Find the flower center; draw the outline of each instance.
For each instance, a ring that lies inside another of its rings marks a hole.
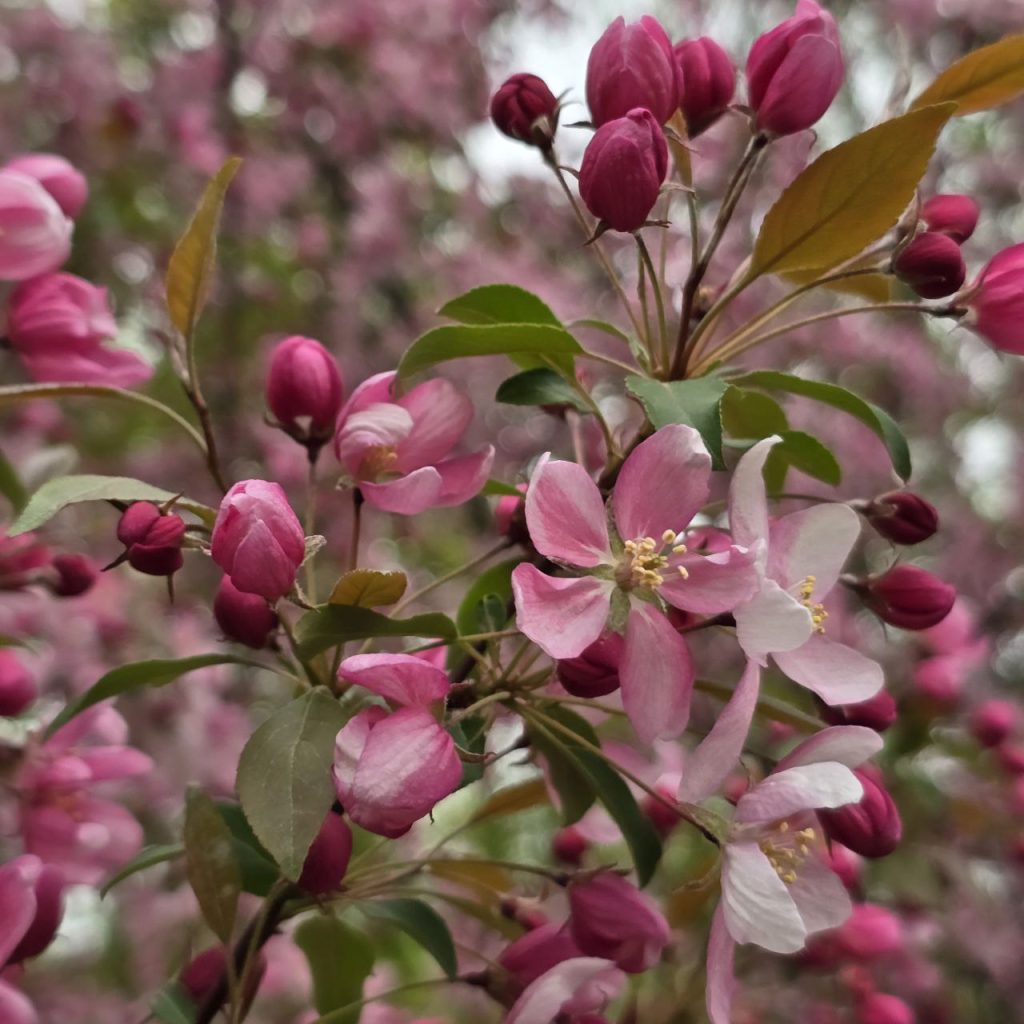
[[[811,602],[816,581],[816,577],[808,574],[800,584],[798,601],[810,611],[815,632],[822,635],[825,633],[825,619],[829,616],[822,603]]]
[[[361,478],[373,481],[378,479],[393,470],[398,458],[395,446],[376,446],[368,450],[364,456],[360,468],[360,474]]]
[[[663,534],[660,543],[650,536],[625,541],[624,550],[616,570],[616,582],[624,589],[628,590],[640,587],[655,589],[665,582],[665,572],[670,569],[670,556],[686,554],[687,546],[679,542],[682,535],[667,529]],[[676,570],[683,579],[687,579],[688,573],[684,566],[676,566]]]
[[[807,827],[795,832],[791,831],[789,823],[784,821],[777,824],[770,834],[760,839],[758,845],[781,880],[788,885],[797,881],[798,871],[810,854],[812,845],[816,838],[816,830],[812,827]]]

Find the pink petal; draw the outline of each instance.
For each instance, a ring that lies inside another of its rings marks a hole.
[[[446,673],[421,658],[410,655],[381,653],[377,654],[354,655],[341,662],[338,673],[339,678],[360,686],[401,706],[425,708],[437,701],[444,700],[450,688],[450,682]]]
[[[711,1024],[732,1024],[731,1007],[737,987],[734,972],[735,943],[728,931],[721,905],[713,916],[707,952],[706,968],[707,972],[706,1006]]]
[[[557,578],[546,575],[528,562],[515,567],[511,580],[516,607],[516,619],[519,629],[554,659],[576,658],[603,633],[609,612],[612,584],[591,577],[571,578]]]
[[[442,486],[442,477],[435,467],[424,467],[395,480],[384,483],[361,482],[360,489],[368,504],[387,512],[404,515],[414,515],[436,506],[439,502]]]
[[[811,690],[829,705],[842,705],[862,702],[875,695],[885,685],[881,666],[856,650],[815,633],[805,644],[797,649],[773,652],[776,663],[791,679]]]
[[[763,476],[763,467],[772,447],[781,441],[780,437],[772,436],[757,443],[743,455],[736,466],[730,486],[728,502],[730,527],[735,543],[747,549],[768,538],[768,518],[766,489]]]
[[[601,1010],[605,1004],[616,996],[624,983],[625,977],[611,961],[597,958],[580,957],[563,961],[541,976],[528,986],[516,1001],[505,1019],[504,1024],[553,1024],[567,1003],[575,1002],[581,993],[588,995],[592,1010]]]
[[[780,821],[800,812],[818,809],[829,809],[860,801],[863,795],[863,787],[850,768],[834,762],[821,762],[812,764],[795,766],[770,775],[741,797],[737,805],[736,822],[745,823]]]
[[[766,664],[766,654],[798,648],[806,644],[813,631],[813,624],[809,610],[772,580],[764,580],[758,594],[749,601],[737,607],[734,611],[738,641],[746,656],[762,665]]]
[[[78,756],[89,768],[91,780],[95,782],[120,779],[146,774],[154,768],[154,762],[149,756],[134,748],[125,746],[109,746],[85,748],[80,750]]]
[[[820,731],[798,745],[778,763],[775,770],[780,771],[790,767],[828,761],[845,765],[850,768],[856,768],[879,752],[884,744],[881,736],[872,729],[862,726],[833,726]]]
[[[437,507],[448,507],[460,505],[477,495],[485,484],[493,462],[495,452],[493,446],[488,446],[474,453],[450,459],[437,464],[436,469],[441,477],[441,490],[437,503]]]
[[[819,35],[805,35],[796,41],[777,70],[758,108],[760,120],[780,134],[802,129],[816,122],[827,110],[841,85],[843,76],[843,63],[839,47],[831,40]]]
[[[28,375],[37,382],[68,382],[104,384],[127,389],[143,384],[153,376],[154,368],[139,356],[128,350],[97,345],[86,352],[66,351],[62,353],[27,353],[22,356]]]
[[[392,393],[392,387],[397,371],[387,371],[372,376],[356,387],[343,407],[339,415],[339,422],[343,424],[349,417],[373,405],[384,403],[394,404],[394,397]]]
[[[711,459],[698,432],[689,426],[674,424],[662,428],[638,445],[626,459],[619,474],[612,497],[615,521],[620,536],[625,540],[650,537],[660,542],[664,531],[682,532],[708,500],[711,469]]]
[[[819,859],[812,854],[796,870],[797,879],[789,887],[808,934],[838,927],[850,916],[853,908],[848,892],[837,875]]]
[[[716,792],[737,764],[747,737],[759,694],[760,672],[756,663],[748,662],[730,700],[718,717],[709,733],[685,762],[678,797],[679,801],[696,802],[705,799]]]
[[[734,546],[727,551],[709,555],[687,555],[677,562],[674,558],[666,582],[658,589],[662,596],[675,607],[699,614],[712,615],[732,610],[752,597],[759,585],[754,553]],[[685,567],[688,575],[684,580],[675,570],[676,564]]]
[[[547,557],[573,565],[588,568],[611,561],[604,503],[597,486],[582,467],[574,463],[550,460],[545,455],[538,463],[529,483],[525,503],[525,513],[531,539],[537,551]]]
[[[726,844],[723,861],[721,909],[730,935],[737,943],[753,943],[776,953],[793,953],[802,948],[806,939],[806,930],[790,891],[757,845],[752,842]]]
[[[473,405],[469,397],[448,380],[437,378],[416,386],[396,403],[411,415],[415,427],[399,447],[397,471],[406,472],[427,465],[435,465],[446,457],[462,437],[473,417]]]
[[[26,996],[11,985],[0,979],[0,1020],[7,1024],[38,1024],[38,1017],[32,1004]]]
[[[409,433],[413,427],[412,417],[396,404],[384,402],[368,406],[341,420],[335,443],[335,451],[340,462],[354,475],[358,475],[361,471],[363,461],[367,453],[376,448],[395,448]]]
[[[819,601],[832,590],[849,555],[860,534],[860,522],[856,513],[846,504],[831,503],[818,505],[783,517],[771,525],[767,574],[785,588],[789,588],[811,576],[815,576],[814,599]]]
[[[0,921],[4,925],[0,930],[0,970],[26,933],[34,920],[36,911],[35,885],[42,868],[42,863],[38,857],[31,855],[23,855],[12,860],[0,867]]]
[[[372,729],[389,714],[383,707],[373,706],[358,712],[344,725],[337,735],[335,742],[333,777],[339,800],[344,805],[350,802],[359,761],[364,751]]]
[[[635,602],[630,611],[625,632],[625,647],[619,669],[623,705],[638,736],[647,744],[657,739],[678,737],[685,729],[688,721],[694,678],[694,669],[686,642],[673,627],[664,614],[650,604]]]

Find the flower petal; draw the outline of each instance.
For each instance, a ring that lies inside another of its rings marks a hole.
[[[436,504],[439,507],[449,507],[462,504],[478,494],[485,483],[493,462],[495,452],[493,446],[489,445],[477,452],[443,461],[437,464],[436,469],[441,477],[441,491]]]
[[[860,533],[860,522],[856,513],[846,504],[830,503],[815,506],[783,517],[771,525],[767,575],[779,582],[783,588],[789,588],[811,575],[815,578],[814,599],[820,601],[833,587]]]
[[[519,629],[554,659],[577,657],[602,634],[608,617],[612,584],[590,577],[560,578],[548,576],[529,563],[523,563],[515,568],[511,578]]]
[[[766,663],[766,654],[798,648],[807,643],[813,632],[813,624],[810,611],[772,580],[764,580],[757,595],[734,610],[738,641],[746,656],[762,665]]]
[[[436,468],[430,466],[418,469],[400,478],[383,483],[361,482],[360,489],[367,503],[383,511],[404,515],[415,515],[437,505],[441,494],[442,477]]]
[[[664,427],[638,445],[626,459],[619,474],[612,498],[616,527],[623,540],[651,537],[659,541],[665,531],[682,532],[707,501],[711,474],[711,459],[698,432],[689,426],[674,424]]]
[[[399,446],[397,468],[399,472],[407,472],[426,465],[434,465],[445,458],[461,438],[473,417],[473,405],[469,397],[451,382],[442,378],[435,378],[418,385],[397,401],[397,405],[408,413],[414,425],[413,429]]]
[[[0,932],[0,966],[4,965],[34,921],[37,907],[35,888],[42,866],[40,859],[32,855],[23,855],[12,860],[0,867],[0,919],[3,923],[3,928]]]
[[[539,461],[530,481],[525,501],[525,513],[531,539],[537,551],[546,556],[572,565],[589,568],[611,561],[604,504],[597,486],[581,466],[566,461],[551,461],[545,456]]]
[[[806,930],[791,894],[756,843],[728,843],[724,852],[722,876],[722,912],[730,935],[737,943],[753,943],[773,952],[792,953],[802,948],[806,939]]]
[[[582,993],[590,995],[589,1002],[595,1003],[590,1009],[599,1010],[616,995],[624,983],[625,977],[611,961],[599,958],[579,957],[561,962],[531,983],[515,1002],[503,1024],[552,1024],[562,1011],[565,1004],[578,1001],[577,996]]]
[[[735,942],[728,932],[722,908],[718,906],[713,917],[707,950],[706,965],[707,973],[706,1006],[711,1024],[732,1024],[731,1007],[737,987],[734,971]]]
[[[823,862],[813,855],[796,869],[797,878],[789,887],[808,934],[837,927],[846,921],[853,909],[849,894],[837,875]]]
[[[823,729],[798,745],[778,763],[775,770],[780,771],[793,766],[829,761],[843,764],[850,768],[856,768],[879,752],[884,744],[881,736],[872,729],[862,726],[840,726]]]
[[[741,797],[737,805],[736,823],[770,822],[779,821],[803,811],[835,808],[859,801],[863,795],[863,786],[850,768],[835,762],[820,762],[812,764],[795,766],[770,775]]]
[[[647,744],[659,738],[674,738],[683,732],[688,722],[694,678],[694,669],[687,645],[662,612],[650,605],[637,602],[630,611],[625,632],[625,647],[619,669],[623,705],[638,736]]]
[[[803,646],[793,650],[777,650],[773,653],[776,663],[791,679],[811,690],[829,705],[842,705],[862,702],[875,695],[884,686],[884,676],[880,665],[854,649],[815,633]]]
[[[394,448],[413,430],[413,422],[408,412],[395,404],[385,402],[366,406],[341,421],[335,442],[335,449],[338,460],[354,475],[359,475],[366,454],[376,448]]]
[[[763,466],[773,446],[781,441],[780,437],[772,436],[757,443],[743,455],[736,466],[730,486],[728,502],[730,529],[736,544],[749,549],[759,541],[767,540],[768,534],[768,518],[766,489],[763,476]]]
[[[755,552],[733,547],[727,551],[708,555],[687,555],[678,561],[673,558],[666,582],[659,589],[660,594],[675,607],[699,614],[713,615],[732,610],[752,597],[759,587]],[[675,571],[678,564],[688,571],[685,579]]]
[[[399,705],[410,707],[427,707],[435,701],[442,700],[447,696],[451,684],[446,672],[413,655],[380,653],[376,654],[355,655],[344,660],[339,667],[338,678],[360,686]]]

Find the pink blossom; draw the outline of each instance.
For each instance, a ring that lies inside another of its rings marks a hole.
[[[34,178],[15,170],[3,169],[0,173],[0,280],[20,281],[52,271],[64,263],[70,253],[72,222],[45,188]]]
[[[354,479],[367,502],[381,510],[411,516],[433,507],[448,507],[462,504],[477,494],[485,482],[493,460],[494,450],[490,445],[469,455],[451,456],[451,452],[467,429],[474,411],[470,399],[447,380],[435,379],[422,383],[398,399],[393,397],[394,370],[371,377],[355,390],[343,408],[335,440],[336,456]]]
[[[576,658],[604,633],[612,613],[615,631],[624,630],[625,644],[619,671],[624,706],[639,736],[646,741],[679,735],[686,727],[694,673],[687,645],[665,616],[665,604],[699,614],[715,614],[732,609],[749,596],[756,585],[751,553],[736,547],[708,556],[687,549],[685,529],[707,500],[712,461],[696,431],[687,426],[670,424],[639,444],[624,462],[610,503],[618,535],[610,536],[604,501],[596,485],[580,465],[542,458],[533,474],[526,497],[526,517],[533,545],[543,556],[588,574],[572,577],[548,575],[527,562],[515,568],[512,578],[519,629],[554,659]]]
[[[1014,354],[1024,354],[1024,244],[1018,244],[1000,251],[985,266],[967,293],[966,304],[970,311],[962,322],[991,343],[996,349]]]
[[[749,600],[735,609],[737,638],[747,657],[765,666],[768,654],[792,680],[812,690],[828,704],[849,704],[867,700],[880,690],[884,682],[881,667],[858,651],[827,637],[827,613],[822,603],[835,586],[841,570],[860,534],[858,515],[844,504],[823,503],[769,522],[765,484],[761,469],[777,438],[769,438],[756,444],[738,463],[730,489],[729,513],[734,542],[757,552],[760,590]]]
[[[53,198],[66,216],[73,219],[79,215],[88,197],[88,185],[84,176],[64,158],[56,154],[42,153],[34,153],[17,156],[5,165],[4,170],[12,170],[28,176],[39,182]]]
[[[498,958],[498,964],[508,972],[519,990],[524,989],[542,975],[558,964],[583,955],[576,944],[568,927],[551,923],[546,923],[527,932],[505,949]]]
[[[557,1020],[566,1019],[570,1021],[579,1016],[600,1011],[620,992],[625,980],[624,975],[611,961],[593,957],[578,957],[562,961],[532,982],[517,1000],[506,1017],[504,1024],[552,1024]]]

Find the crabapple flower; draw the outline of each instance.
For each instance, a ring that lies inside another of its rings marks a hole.
[[[118,539],[126,546],[124,556],[132,567],[145,574],[157,576],[169,576],[181,568],[184,562],[182,547],[186,529],[185,521],[175,513],[163,514],[155,504],[139,501],[129,506],[122,515],[117,528]]]
[[[375,654],[349,657],[339,666],[339,680],[360,686],[384,698],[399,709],[392,712],[376,705],[358,712],[337,734],[333,776],[338,797],[351,820],[365,829],[393,839],[404,834],[438,802],[456,789],[462,778],[461,763],[453,741],[432,712],[445,698],[451,683],[443,671],[420,658],[399,654]]]
[[[898,997],[881,993],[873,993],[866,996],[860,1003],[857,1009],[857,1018],[858,1024],[915,1024],[915,1016],[910,1006]]]
[[[681,108],[685,119],[688,137],[693,138],[704,132],[725,113],[734,95],[736,73],[731,59],[718,43],[708,37],[678,42],[674,48],[675,58],[680,70],[681,82]]]
[[[0,280],[21,281],[56,270],[69,257],[73,225],[52,196],[36,179],[22,172],[5,168],[0,170]]]
[[[211,538],[211,552],[214,562],[230,577],[233,584],[241,592],[259,595],[272,603],[290,592],[305,554],[304,532],[280,485],[262,480],[246,480],[233,485],[221,502]]]
[[[336,456],[356,482],[367,503],[384,511],[413,516],[429,508],[458,506],[478,494],[486,479],[495,454],[491,445],[466,456],[450,456],[473,417],[472,401],[449,381],[440,378],[421,383],[400,398],[391,397],[396,373],[392,371],[373,376],[355,389],[341,413],[335,440]]]
[[[621,634],[609,632],[591,644],[577,657],[559,661],[556,668],[557,678],[566,691],[575,696],[592,699],[614,692],[620,687],[619,668],[624,650],[624,642]]]
[[[936,576],[914,565],[901,564],[895,566],[879,577],[868,582],[865,588],[865,595],[868,606],[884,621],[894,626],[910,630],[923,630],[937,625],[950,613],[956,600],[956,589]]]
[[[291,336],[276,345],[272,354],[266,380],[266,399],[268,408],[281,426],[293,437],[305,443],[309,441],[322,443],[333,436],[336,419],[342,406],[343,386],[341,375],[335,360],[319,341],[301,336]]]
[[[539,977],[558,964],[583,955],[577,946],[568,926],[545,923],[527,932],[507,947],[498,958],[497,963],[510,974],[517,989],[517,995]]]
[[[958,244],[954,239],[942,233],[926,231],[914,238],[893,261],[893,271],[921,298],[936,299],[954,294],[962,285],[966,276],[966,266]]]
[[[590,957],[578,957],[562,961],[532,982],[515,1002],[505,1019],[504,1024],[554,1024],[555,1020],[573,1022],[589,1014],[601,1012],[609,1002],[617,996],[626,981],[623,973],[609,960]]]
[[[352,832],[342,816],[333,812],[328,813],[320,830],[308,850],[298,882],[300,886],[313,895],[321,895],[336,890],[345,876],[351,855],[353,843]]]
[[[56,578],[49,585],[53,594],[59,597],[77,597],[89,591],[98,579],[98,571],[93,561],[84,555],[75,553],[62,553],[54,556],[52,565]]]
[[[558,101],[544,80],[535,75],[527,73],[516,73],[506,80],[493,96],[490,105],[490,115],[495,126],[505,135],[522,142],[546,150],[550,149],[557,128],[558,114]]]
[[[769,655],[791,679],[815,692],[826,704],[849,704],[869,699],[883,687],[883,673],[878,664],[852,648],[827,637],[827,612],[822,603],[836,584],[840,572],[860,533],[859,517],[845,504],[825,503],[769,521],[765,486],[762,472],[765,460],[778,438],[766,438],[747,452],[738,464],[730,487],[729,514],[734,543],[758,552],[759,590],[752,598],[735,609],[738,642],[748,658],[764,666]]]
[[[991,343],[998,350],[1015,354],[1024,354],[1024,242],[1002,250],[991,259],[967,291],[964,300],[968,312],[961,322]]]
[[[79,215],[88,197],[88,185],[84,176],[64,158],[56,154],[34,153],[15,157],[4,166],[4,170],[15,171],[35,179],[53,198],[66,216],[73,219]]]
[[[577,658],[610,627],[625,635],[619,673],[624,707],[642,740],[678,736],[686,727],[694,675],[688,648],[665,614],[665,604],[699,614],[716,614],[731,610],[750,596],[757,584],[750,553],[735,547],[706,556],[687,547],[685,529],[707,500],[712,462],[696,430],[684,425],[668,425],[639,444],[624,461],[610,503],[616,533],[611,536],[604,501],[595,483],[580,465],[542,457],[531,478],[526,498],[526,518],[533,546],[543,556],[586,575],[552,576],[525,562],[511,574],[519,629],[555,660]]]
[[[866,519],[879,534],[895,543],[909,545],[920,543],[932,537],[939,529],[939,517],[936,508],[918,495],[908,491],[897,491],[882,495],[874,499],[862,510]]]
[[[1019,710],[1017,705],[1007,700],[991,699],[983,702],[976,707],[970,718],[970,732],[978,742],[984,746],[992,748],[998,747],[1013,734],[1019,719]]]
[[[956,243],[961,244],[971,237],[976,227],[979,215],[979,208],[977,202],[969,196],[961,194],[938,194],[931,197],[923,203],[920,213],[921,219],[929,231],[942,233],[953,239]]]
[[[880,690],[876,695],[868,700],[853,704],[823,708],[822,715],[831,725],[861,725],[882,733],[895,722],[898,716],[898,708],[895,700],[887,690]]]
[[[821,819],[828,836],[861,856],[874,859],[887,856],[895,850],[902,838],[902,823],[898,808],[885,786],[881,773],[867,768],[858,768],[855,773],[863,788],[863,796],[856,802],[838,809],[822,812]]]
[[[755,112],[757,128],[775,135],[787,135],[809,128],[819,120],[831,105],[843,81],[844,65],[835,19],[813,0],[798,0],[794,15],[757,39],[752,46],[746,65],[749,103]]]
[[[15,858],[0,868],[0,920],[13,923],[13,927],[5,942],[0,942],[0,971],[5,964],[15,964],[38,955],[49,946],[56,933],[63,915],[64,880],[57,869],[44,863],[35,855],[27,854]],[[24,912],[29,902],[31,897],[32,911],[26,928],[20,926],[27,919]]]
[[[244,593],[236,588],[229,577],[224,576],[214,598],[213,611],[216,622],[227,638],[255,649],[263,649],[278,626],[278,616],[265,599],[256,594]]]

